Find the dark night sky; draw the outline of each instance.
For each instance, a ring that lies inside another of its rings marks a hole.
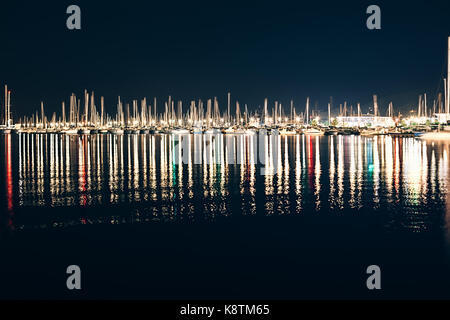
[[[187,103],[192,99],[218,97],[223,109],[227,92],[231,91],[233,98],[254,108],[263,103],[264,98],[281,101],[286,108],[291,97],[298,108],[303,110],[307,95],[325,111],[329,96],[333,96],[335,107],[345,100],[354,105],[359,101],[365,106],[371,103],[372,94],[378,93],[382,110],[386,110],[388,101],[393,101],[396,109],[416,105],[419,94],[428,93],[431,104],[439,88],[446,66],[447,38],[450,34],[450,1],[322,1],[306,2],[258,1],[253,2],[141,1],[16,1],[2,2],[0,13],[1,58],[0,63],[0,83],[9,85],[13,92],[12,102],[14,117],[30,113],[39,107],[39,101],[44,101],[48,112],[60,109],[61,102],[73,92],[80,96],[84,89],[94,90],[97,97],[105,95],[107,111],[115,111],[117,94],[127,99],[157,96],[160,101],[170,95]],[[80,5],[82,12],[82,31],[71,31],[66,28],[66,7],[71,4]],[[366,7],[374,3],[381,7],[382,30],[368,30],[366,26]]]

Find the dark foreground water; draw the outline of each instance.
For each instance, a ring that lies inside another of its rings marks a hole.
[[[183,150],[174,135],[101,135],[77,136],[12,134],[0,136],[0,200],[3,208],[0,223],[0,298],[150,298],[154,299],[193,298],[450,298],[450,190],[449,161],[450,143],[422,141],[410,138],[344,136],[330,137],[298,136],[270,137],[262,144],[249,136],[215,136],[189,135],[182,137],[189,147]],[[66,267],[75,264],[82,269],[82,291],[74,292],[66,289]],[[366,267],[374,264],[381,267],[381,291],[369,291],[366,286]],[[267,155],[262,165],[257,148]],[[182,154],[187,161],[178,163],[176,154]],[[280,150],[272,148],[275,141]]]

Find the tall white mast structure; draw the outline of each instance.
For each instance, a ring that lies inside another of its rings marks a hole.
[[[310,124],[309,123],[309,97],[307,97],[306,108],[306,125]]]
[[[264,116],[263,122],[264,120],[264,125],[267,125],[267,121],[268,107],[268,100],[266,97],[264,100],[264,113],[263,118]]]
[[[227,95],[228,100],[227,111],[227,115],[226,122],[230,123],[231,121],[231,116],[230,112],[232,111],[230,109],[231,105],[230,107],[231,100],[230,102],[231,98],[230,93],[229,91]]]
[[[450,112],[450,101],[449,97],[450,87],[450,80],[449,82],[450,76],[450,37],[448,37],[448,54],[447,59],[448,57],[447,66],[447,72],[446,91],[446,101],[445,105],[446,105],[445,109],[445,113],[447,113],[447,116]]]
[[[378,115],[378,108],[377,95],[373,95],[374,112],[374,116],[377,117]]]
[[[100,124],[103,128],[104,122],[104,98],[105,97],[101,96],[101,117]]]
[[[328,103],[328,124],[330,127],[331,123],[331,103]]]
[[[425,92],[424,95],[423,106],[424,116],[427,117],[427,96]]]
[[[7,100],[8,94],[7,85],[5,85],[5,94],[4,109],[5,107],[4,112],[4,124],[7,125]]]
[[[4,122],[5,126],[9,127],[11,125],[10,120],[10,93],[11,93],[8,89],[7,85],[5,85],[5,92],[4,113]]]
[[[62,105],[62,124],[65,128],[66,124],[66,120],[65,109],[65,103],[63,100]]]
[[[8,90],[8,94],[7,107],[7,127],[10,127],[11,123],[12,125],[10,118],[11,114],[10,110],[11,96],[11,92],[12,91]]]

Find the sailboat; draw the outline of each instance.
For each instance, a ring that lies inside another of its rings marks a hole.
[[[450,141],[450,131],[439,131],[437,132],[429,132],[423,133],[416,136],[420,139],[427,140],[445,140]]]
[[[204,132],[207,134],[220,134],[221,132],[221,130],[217,128],[211,128],[207,130]]]
[[[177,134],[179,135],[184,134],[188,134],[191,132],[188,129],[178,128],[171,130],[171,133],[173,134]]]
[[[297,133],[295,129],[293,128],[282,128],[279,132],[280,135],[296,135]]]
[[[302,132],[306,135],[324,135],[324,131],[320,130],[316,128],[307,128]]]
[[[64,129],[60,132],[62,133],[71,135],[69,134],[78,134],[78,129],[74,128],[67,128],[69,129]]]
[[[124,134],[124,130],[119,128],[112,128],[108,131],[112,134],[116,134],[119,135]]]

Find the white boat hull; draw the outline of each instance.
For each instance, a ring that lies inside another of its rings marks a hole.
[[[61,131],[62,133],[67,134],[78,134],[78,129],[69,129]]]
[[[444,131],[446,132],[431,132],[425,133],[418,137],[419,139],[428,140],[441,140],[450,141],[450,132]]]

